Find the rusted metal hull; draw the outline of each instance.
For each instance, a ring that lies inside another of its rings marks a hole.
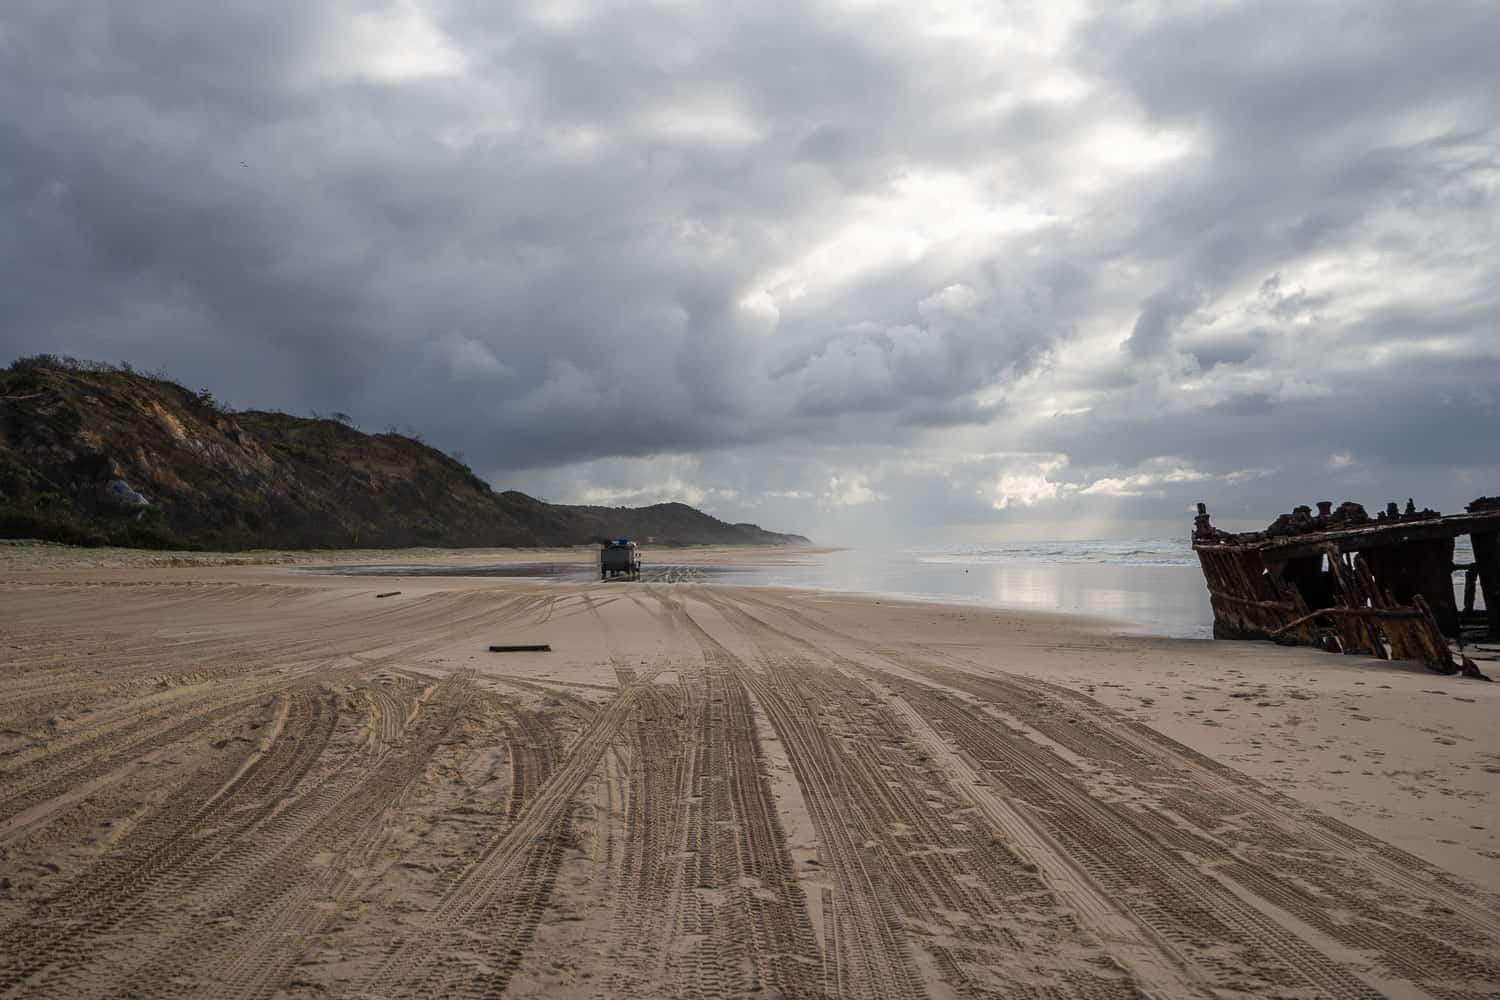
[[[1358,504],[1344,504],[1336,514],[1329,503],[1320,504],[1317,516],[1306,506],[1282,517],[1265,532],[1233,534],[1213,528],[1203,504],[1195,524],[1194,544],[1210,595],[1216,638],[1268,640],[1378,658],[1418,661],[1439,672],[1478,671],[1469,660],[1450,649],[1449,639],[1462,636],[1465,621],[1475,620],[1472,586],[1461,610],[1454,596],[1453,573],[1466,568],[1484,599],[1489,637],[1500,639],[1500,499],[1479,498],[1464,515],[1444,517],[1433,511],[1397,513],[1393,503],[1379,519],[1369,519]],[[1472,566],[1454,567],[1454,538],[1470,534],[1476,558]]]

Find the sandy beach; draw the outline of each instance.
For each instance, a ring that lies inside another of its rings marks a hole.
[[[318,575],[273,553],[213,557],[0,546],[0,996],[407,997],[1500,997],[1500,686],[1430,674],[1418,667],[1256,644],[1140,638],[1100,620],[821,593],[690,584]],[[536,552],[309,555],[320,562],[495,562]],[[677,561],[796,558],[794,552],[692,549]],[[489,653],[501,643],[550,643],[551,652]]]

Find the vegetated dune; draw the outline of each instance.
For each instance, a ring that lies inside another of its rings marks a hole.
[[[1045,616],[712,586],[327,577],[240,568],[13,571],[0,583],[6,613],[0,695],[0,994],[8,996],[290,996],[1335,997],[1500,995],[1500,899],[1423,857],[1438,834],[1473,861],[1494,833],[1470,831],[1485,801],[1406,802],[1322,789],[1310,773],[1280,783],[1279,757],[1339,739],[1358,675],[1414,700],[1417,685],[1460,684],[1386,666],[1347,676],[1306,651],[1125,639]],[[1398,720],[1343,737],[1344,747],[1397,771],[1474,758],[1492,686],[1468,683],[1423,709],[1454,739],[1418,747]],[[1171,711],[1150,718],[1124,706],[1172,686]],[[490,642],[550,642],[552,653],[487,654]],[[1188,691],[1208,699],[1223,727],[1205,729]]]
[[[652,537],[657,545],[738,544],[807,544],[801,536],[773,533],[751,524],[728,524],[681,502],[637,508],[556,505],[513,491],[496,493],[458,459],[400,433],[367,434],[353,427],[345,415],[311,419],[269,411],[226,412],[208,393],[194,393],[166,379],[62,358],[24,359],[0,374],[0,537],[45,539],[80,544],[233,550],[250,549],[537,546],[575,545],[618,536]]]

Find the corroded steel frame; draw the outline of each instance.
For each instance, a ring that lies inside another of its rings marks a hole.
[[[1307,529],[1298,533],[1257,532],[1233,534],[1212,528],[1205,505],[1199,503],[1193,541],[1210,595],[1216,638],[1269,640],[1385,659],[1416,660],[1442,673],[1477,671],[1466,657],[1455,657],[1447,638],[1459,636],[1466,615],[1472,615],[1472,602],[1461,612],[1453,595],[1453,544],[1458,535],[1470,535],[1476,558],[1471,569],[1484,596],[1489,636],[1500,640],[1500,510],[1482,498],[1464,514],[1444,517],[1432,512],[1383,515],[1381,520],[1316,530],[1331,521],[1329,504],[1322,504],[1315,518],[1307,507],[1298,509]]]

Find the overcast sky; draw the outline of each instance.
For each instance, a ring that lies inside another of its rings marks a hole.
[[[1093,3],[572,2],[259,0],[6,0],[0,25],[0,359],[47,350],[156,368],[239,407],[350,412],[364,429],[414,428],[494,483],[559,501],[636,504],[670,498],[832,543],[1185,533],[1192,501],[1204,498],[1227,526],[1258,526],[1296,502],[1406,499],[1452,511],[1500,481],[1500,2]]]

